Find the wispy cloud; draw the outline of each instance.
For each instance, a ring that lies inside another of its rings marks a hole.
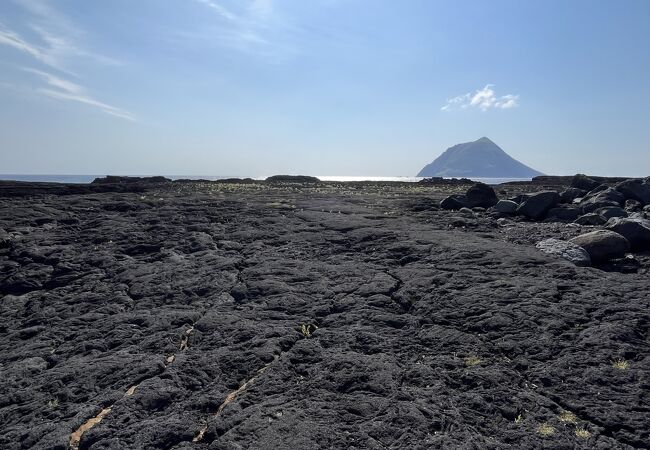
[[[493,89],[494,85],[487,84],[483,89],[476,90],[474,94],[468,93],[449,99],[445,105],[441,107],[441,111],[449,111],[455,109],[460,109],[477,108],[483,111],[491,109],[510,109],[518,106],[519,95],[509,94],[497,97]]]
[[[0,45],[8,46],[31,57],[34,61],[64,74],[78,78],[77,74],[68,68],[68,63],[79,58],[84,58],[103,64],[120,64],[116,60],[84,50],[75,43],[83,38],[83,33],[70,22],[67,18],[51,7],[49,2],[38,0],[13,0],[22,7],[29,17],[24,28],[32,31],[32,39],[28,39],[0,21]],[[29,88],[34,92],[57,100],[77,102],[98,108],[105,113],[134,122],[135,117],[132,113],[97,100],[82,85],[42,69],[37,67],[23,68],[26,72],[36,75],[46,86],[37,84]],[[4,82],[2,85],[16,87]]]
[[[238,16],[222,5],[213,0],[194,0],[197,2],[202,4],[206,6],[214,11],[223,18],[227,20],[235,22],[239,20]]]
[[[76,102],[92,106],[98,108],[107,114],[131,121],[136,121],[135,116],[131,113],[127,111],[102,102],[94,98],[86,92],[85,88],[75,83],[48,72],[29,68],[24,68],[25,71],[36,75],[42,79],[50,87],[46,88],[40,87],[36,89],[38,93],[57,100],[70,101]]]
[[[199,29],[177,33],[179,37],[187,39],[198,39],[215,42],[222,46],[245,52],[269,56],[275,59],[284,54],[292,53],[290,48],[280,42],[280,36],[290,28],[284,19],[276,13],[273,0],[242,0],[235,2],[227,2],[223,0],[193,0],[197,3],[214,11],[219,22],[213,26],[212,25]]]

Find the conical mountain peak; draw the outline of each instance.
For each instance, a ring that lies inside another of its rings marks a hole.
[[[482,137],[476,141],[458,144],[449,148],[431,163],[424,167],[418,175],[423,177],[440,176],[446,177],[505,178],[530,178],[543,174],[527,166],[511,157],[488,137]]]

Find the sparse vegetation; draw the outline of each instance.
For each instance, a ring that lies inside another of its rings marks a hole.
[[[543,423],[537,428],[537,432],[540,436],[544,437],[548,437],[551,436],[556,433],[555,432],[555,428],[551,425],[547,423]]]
[[[59,402],[58,398],[55,398],[48,401],[48,407],[53,408],[57,408],[59,404]]]
[[[628,361],[622,358],[617,358],[612,361],[612,367],[615,369],[622,370],[626,370],[630,367],[628,366],[630,365]]]
[[[464,359],[464,363],[466,367],[472,367],[478,365],[482,363],[482,359],[477,356],[473,355],[469,356]]]
[[[576,427],[575,434],[576,436],[583,439],[587,439],[591,436],[591,432],[586,429],[582,427],[578,427],[577,429]]]
[[[521,413],[519,414],[518,414],[514,421],[514,422],[518,424],[522,422],[523,421],[523,417]]]
[[[569,411],[564,411],[560,413],[558,417],[561,422],[568,423],[576,423],[577,421],[577,416],[573,413]]]
[[[316,325],[312,324],[302,324],[301,327],[301,331],[304,337],[308,338],[311,337],[312,333],[315,332],[318,327]]]

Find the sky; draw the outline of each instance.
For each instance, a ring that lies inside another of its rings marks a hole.
[[[631,176],[650,176],[650,0],[633,0],[259,0],[1,0],[0,5],[0,174],[134,174],[263,176],[281,173],[323,175],[412,176],[450,146],[487,136],[515,158],[544,173]]]

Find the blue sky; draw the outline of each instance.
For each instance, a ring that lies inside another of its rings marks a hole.
[[[46,174],[159,174],[259,176],[281,173],[396,176],[413,175],[451,145],[488,136],[512,156],[543,172],[557,174],[650,175],[650,1],[516,0],[401,0],[3,0],[0,4],[0,172]]]

